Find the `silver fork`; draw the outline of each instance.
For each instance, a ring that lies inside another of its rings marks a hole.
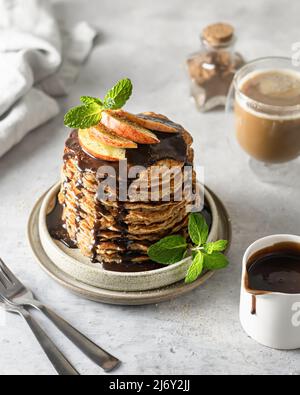
[[[31,329],[39,343],[43,349],[47,356],[50,361],[59,375],[80,375],[68,360],[57,347],[44,331],[38,323],[28,311],[24,307],[11,303],[4,299],[5,298],[0,297],[0,303],[3,302],[3,306],[6,311],[18,314],[25,320]],[[0,288],[2,293],[2,278],[0,281]]]
[[[32,292],[25,287],[8,268],[0,257],[0,297],[6,302],[8,306],[12,307],[17,310],[21,308],[24,315],[24,311],[28,314],[25,307],[32,307],[45,314],[62,333],[67,337],[89,358],[98,365],[108,372],[119,366],[120,361],[116,358],[98,346],[50,309],[35,298]]]

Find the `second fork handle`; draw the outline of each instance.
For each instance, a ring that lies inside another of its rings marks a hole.
[[[31,306],[36,308],[45,314],[62,333],[71,341],[89,358],[94,362],[101,367],[107,372],[112,370],[120,364],[119,360],[104,350],[94,343],[70,324],[45,305],[40,303]]]
[[[17,311],[23,318],[27,323],[36,337],[41,346],[54,367],[59,375],[80,375],[76,370],[61,352],[56,346],[33,317],[33,316],[24,309],[20,307]]]

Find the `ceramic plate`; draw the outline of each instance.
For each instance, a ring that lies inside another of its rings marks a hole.
[[[143,304],[160,302],[188,292],[202,284],[214,273],[209,271],[192,284],[186,286],[182,280],[190,262],[188,259],[171,266],[149,272],[127,273],[112,272],[103,270],[100,264],[96,266],[82,256],[78,250],[71,250],[51,238],[46,227],[46,215],[52,208],[59,189],[58,183],[38,201],[33,210],[29,220],[28,233],[30,244],[34,253],[42,267],[57,281],[74,292],[90,299],[106,303],[121,304]],[[231,230],[230,221],[223,205],[219,200],[207,187],[205,193],[206,200],[210,207],[213,219],[210,237],[211,241],[218,238],[231,240]]]

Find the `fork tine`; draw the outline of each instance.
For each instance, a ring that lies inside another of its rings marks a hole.
[[[10,281],[0,267],[0,279],[3,284],[6,288],[9,286],[13,286],[14,284]]]
[[[6,279],[6,277],[0,267],[0,302],[9,303],[11,303],[11,300],[9,299],[10,295],[10,292],[13,287],[16,287]]]
[[[0,257],[0,272],[2,269],[2,271],[9,282],[13,283],[19,283],[19,281],[16,277],[5,264],[3,260]]]
[[[1,272],[0,273],[0,293],[3,293],[7,288],[7,287],[4,280],[3,281],[3,276]]]

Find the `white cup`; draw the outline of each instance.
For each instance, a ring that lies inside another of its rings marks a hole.
[[[300,236],[290,235],[275,235],[260,239],[253,243],[247,250],[243,259],[243,268],[240,305],[240,319],[242,326],[247,334],[256,341],[270,348],[285,350],[300,349],[300,294],[289,294],[273,292],[264,293],[247,289],[247,264],[251,256],[255,253],[266,248],[282,242],[290,242],[300,244]]]

